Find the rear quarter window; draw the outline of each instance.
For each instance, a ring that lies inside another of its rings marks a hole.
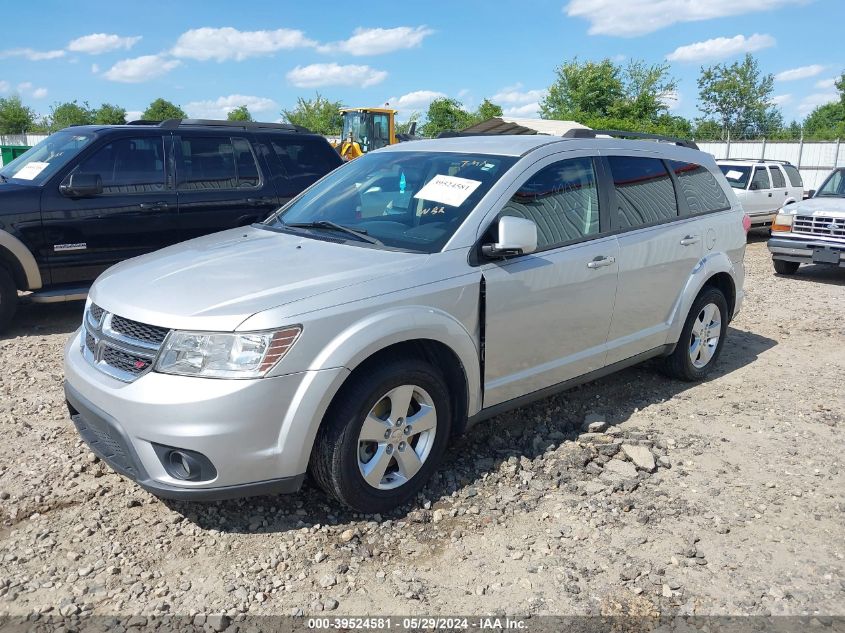
[[[791,165],[784,165],[783,167],[791,184],[791,186],[795,187],[799,187],[803,188],[803,182],[799,170],[795,167]]]
[[[712,173],[705,167],[699,164],[676,161],[667,161],[676,178],[678,184],[679,196],[685,200],[690,213],[695,214],[724,210],[730,208],[730,203],[724,191]]]

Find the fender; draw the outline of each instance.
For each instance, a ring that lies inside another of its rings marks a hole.
[[[0,230],[0,259],[3,259],[2,254],[4,250],[11,254],[13,267],[17,262],[19,269],[12,272],[22,272],[26,285],[25,290],[36,290],[42,288],[42,280],[38,266],[34,257],[25,244],[13,235],[3,230]]]
[[[737,272],[734,264],[724,252],[713,252],[706,255],[693,270],[673,309],[671,323],[666,342],[672,346],[678,341],[687,316],[693,302],[709,279],[714,275],[723,272],[729,274],[736,284]]]

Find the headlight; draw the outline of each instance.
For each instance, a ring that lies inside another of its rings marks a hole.
[[[297,340],[301,332],[301,326],[293,326],[279,331],[244,333],[220,333],[173,331],[163,345],[155,370],[162,373],[217,378],[252,378],[264,376],[275,364],[283,358]]]
[[[771,229],[772,232],[787,232],[791,230],[794,219],[794,214],[779,212],[772,224]]]

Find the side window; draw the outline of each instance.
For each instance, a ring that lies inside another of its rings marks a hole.
[[[592,158],[577,158],[557,162],[542,169],[525,182],[504,207],[500,214],[530,219],[536,223],[538,234],[538,248],[547,248],[599,233],[599,206],[596,179]]]
[[[373,137],[371,149],[377,149],[389,145],[390,140],[389,135],[389,122],[387,114],[373,114]]]
[[[780,170],[777,166],[770,166],[770,172],[773,185],[774,188],[785,188],[786,186],[785,178]]]
[[[756,167],[750,185],[750,190],[762,190],[771,188],[767,169],[764,167]]]
[[[315,139],[271,138],[271,146],[282,164],[289,179],[301,190],[308,186],[341,164],[340,156],[326,143]]]
[[[179,180],[179,189],[188,190],[231,189],[237,187],[237,176],[234,150],[230,137],[182,137],[183,168]]]
[[[157,192],[165,190],[165,165],[163,139],[158,137],[125,138],[113,141],[102,147],[78,166],[74,172],[99,174],[102,178],[104,194]]]
[[[257,163],[250,144],[246,139],[240,138],[232,138],[232,144],[236,161],[238,187],[243,188],[257,187],[259,185],[260,177]]]
[[[803,188],[803,182],[799,170],[792,165],[784,165],[783,167],[789,179],[791,186],[795,187],[799,187]]]
[[[608,158],[614,183],[617,203],[617,222],[620,228],[633,228],[678,217],[678,207],[672,180],[663,162],[655,158],[614,156]]]
[[[669,166],[675,175],[678,185],[680,195],[686,200],[690,213],[694,214],[729,209],[730,203],[724,191],[712,173],[706,168],[698,164],[675,161],[668,161]]]

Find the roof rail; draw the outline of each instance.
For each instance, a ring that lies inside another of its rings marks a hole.
[[[786,165],[791,165],[791,161],[776,159],[749,158],[742,157],[725,157],[727,158],[717,160],[734,161],[746,161],[758,163],[776,163]]]
[[[180,127],[196,126],[221,127],[247,130],[264,129],[268,129],[301,133],[312,133],[309,129],[297,125],[285,123],[274,123],[251,121],[237,121],[202,119],[169,119],[161,121],[154,121],[138,120],[129,122],[128,125],[153,125],[158,126],[164,129],[176,129]]]
[[[595,138],[600,135],[618,138],[645,139],[672,143],[676,145],[698,150],[698,145],[693,141],[664,135],[618,130],[599,130],[575,128],[567,131],[562,136],[566,138]]]

